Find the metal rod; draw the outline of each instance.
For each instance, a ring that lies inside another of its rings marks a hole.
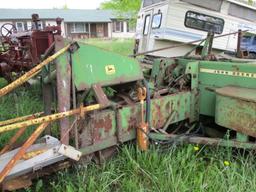
[[[77,108],[76,90],[74,80],[75,79],[74,76],[74,66],[72,60],[72,56],[70,52],[70,61],[71,71],[72,77],[71,81],[72,85],[72,90],[73,104],[73,108]],[[74,129],[75,145],[76,149],[80,148],[79,147],[78,136],[78,129],[77,120],[75,120],[74,123]]]
[[[7,121],[2,121],[0,122],[0,126],[2,126],[14,123],[21,121],[29,120],[29,119],[38,117],[42,115],[43,113],[44,112],[40,112],[38,113],[37,113],[25,116],[19,117],[13,119],[5,120]]]
[[[166,131],[170,124],[173,119],[173,118],[176,113],[176,111],[172,111],[172,112],[165,123],[164,127],[162,128],[165,132]]]
[[[237,47],[237,51],[236,56],[239,58],[243,58],[243,56],[241,48],[242,33],[242,32],[240,29],[238,32]]]
[[[23,127],[17,131],[14,136],[10,139],[9,143],[5,145],[3,149],[0,151],[0,155],[1,155],[10,150],[14,147],[13,146],[23,133],[26,131],[27,127]],[[34,116],[27,116],[29,117],[25,120],[33,119],[36,117]]]
[[[212,145],[229,147],[233,147],[245,149],[256,149],[256,143],[248,142],[241,142],[233,140],[227,140],[219,138],[214,138],[195,136],[185,135],[165,134],[154,133],[150,133],[148,137],[154,140],[165,141],[171,141],[181,143],[190,143],[206,145]]]
[[[26,131],[27,127],[22,127],[22,128],[18,130],[14,136],[10,139],[9,143],[4,146],[4,148],[0,151],[0,155],[1,155],[8,151],[12,149],[14,144],[15,144],[18,138]]]
[[[70,45],[67,45],[67,46],[63,48],[57,52],[53,55],[49,57],[39,64],[23,75],[19,78],[13,82],[4,87],[5,88],[0,89],[0,97],[5,95],[12,91],[13,90],[27,81],[33,77],[40,72],[43,67],[51,62],[64,53],[69,49]]]
[[[208,39],[206,38],[202,39],[197,40],[184,43],[180,44],[176,44],[171,46],[166,47],[152,50],[139,53],[132,55],[130,56],[133,57],[144,55],[146,54],[160,51],[174,48],[181,47],[185,45],[187,45],[199,42]],[[234,33],[229,33],[217,36],[213,37],[215,38],[218,38],[231,35],[239,33],[237,32],[232,32]],[[244,30],[246,31],[242,31],[242,32],[246,32],[249,30]]]
[[[55,46],[55,42],[53,42],[46,50],[44,53],[42,60],[45,60],[51,53],[52,52],[54,51]]]
[[[0,175],[0,183],[2,183],[5,178],[13,168],[18,161],[23,157],[27,150],[35,141],[40,135],[46,127],[47,127],[49,123],[44,123],[40,125],[32,134],[26,141],[18,151],[13,157],[7,164],[1,172]]]
[[[16,123],[0,127],[0,133],[1,133],[17,129],[21,128],[25,126],[25,127],[33,125],[42,124],[40,123],[50,122],[64,118],[70,116],[77,114],[81,114],[82,115],[86,112],[87,112],[99,109],[101,108],[101,105],[99,104],[94,104],[96,105],[85,106],[87,107],[82,107],[72,110],[64,112],[54,114],[41,117],[34,119]]]

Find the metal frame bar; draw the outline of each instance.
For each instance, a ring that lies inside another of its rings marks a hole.
[[[15,165],[23,156],[26,152],[29,147],[31,146],[44,130],[48,125],[50,123],[44,123],[39,126],[38,127],[26,141],[15,155],[7,164],[0,174],[0,183],[2,183],[2,182]]]

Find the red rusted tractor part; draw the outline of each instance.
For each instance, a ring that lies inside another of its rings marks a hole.
[[[44,30],[39,30],[37,23],[39,20],[38,14],[32,14],[33,21],[33,25],[38,27],[33,27],[30,31],[18,32],[13,24],[7,23],[2,26],[0,30],[2,37],[2,49],[0,52],[0,77],[4,77],[8,82],[13,81],[12,72],[17,73],[17,76],[26,72],[33,68],[37,64],[41,61],[41,57],[46,54],[49,47],[51,47],[54,42],[54,36],[61,33],[61,19],[59,18],[56,19],[56,26],[46,26]],[[48,52],[48,57],[51,53]]]
[[[2,37],[6,39],[7,38],[12,34],[16,32],[17,31],[15,26],[11,23],[5,23],[5,24],[1,26],[0,31]]]

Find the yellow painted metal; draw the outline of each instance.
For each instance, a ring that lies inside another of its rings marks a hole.
[[[37,113],[25,116],[19,117],[12,119],[4,121],[2,121],[0,122],[0,126],[2,126],[18,122],[27,120],[29,119],[38,117],[42,115],[43,113],[44,112],[40,112],[38,113]]]
[[[12,149],[17,140],[23,135],[27,128],[28,127],[22,127],[22,128],[18,130],[15,134],[3,148],[0,152],[0,155],[3,154],[8,151]],[[7,123],[8,124],[17,122],[27,120],[34,119],[44,113],[42,113],[41,111],[41,113],[31,114],[33,115],[24,116],[19,118],[15,118],[14,120],[12,119],[8,121],[9,120],[5,121],[5,123]],[[2,122],[2,124],[7,125],[5,124],[4,123],[4,122]]]
[[[49,124],[50,123],[44,123],[37,127],[37,128],[26,141],[13,157],[6,165],[2,171],[1,170],[0,177],[0,183],[2,183],[5,178],[10,172],[19,160],[23,157],[27,150],[35,141]]]
[[[65,112],[58,113],[50,115],[37,118],[36,119],[28,120],[25,121],[12,124],[3,126],[0,127],[0,133],[1,133],[17,129],[24,127],[29,127],[27,126],[35,125],[47,122],[51,122],[57,120],[70,116],[77,114],[83,114],[90,111],[96,110],[101,108],[101,106],[100,104],[96,104],[94,105],[93,105],[82,107]]]
[[[22,134],[26,131],[27,127],[22,127],[22,128],[18,130],[14,136],[10,139],[9,143],[4,146],[4,148],[0,151],[0,155],[1,155],[10,150],[10,148],[11,150],[14,144],[15,144],[19,137],[21,137]]]
[[[24,154],[22,158],[23,160],[27,160],[32,158],[43,153],[47,151],[47,149],[40,149],[42,150],[37,150],[29,152]]]
[[[145,151],[148,149],[148,144],[149,146],[147,134],[148,132],[148,125],[144,120],[144,101],[146,98],[146,93],[147,95],[146,88],[144,87],[142,88],[138,88],[138,99],[140,100],[141,108],[141,121],[138,126],[137,131],[137,143],[140,150]]]
[[[1,89],[0,90],[0,97],[5,95],[12,91],[13,90],[27,81],[36,75],[40,72],[42,68],[57,58],[64,53],[69,49],[70,45],[67,45],[67,46],[63,48],[57,52],[53,55],[49,57],[39,64],[37,65],[29,71],[13,82],[9,84]]]

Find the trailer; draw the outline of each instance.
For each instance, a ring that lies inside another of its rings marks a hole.
[[[219,35],[229,33],[240,30],[248,30],[246,35],[255,36],[256,32],[255,20],[256,18],[256,7],[251,6],[232,0],[150,0],[143,0],[140,11],[138,15],[136,31],[136,43],[134,52],[138,53],[161,48],[173,45],[185,43],[205,38],[209,30]],[[215,40],[213,44],[213,52],[218,54],[224,52],[233,53],[237,51],[237,46],[238,34],[227,36]],[[171,50],[164,50],[148,54],[148,57],[171,57],[182,56],[191,49],[197,43],[192,43],[185,46],[178,47]],[[255,52],[251,48],[243,47],[243,51],[250,51],[247,55],[254,56]],[[193,51],[196,54],[201,54],[202,46]]]

